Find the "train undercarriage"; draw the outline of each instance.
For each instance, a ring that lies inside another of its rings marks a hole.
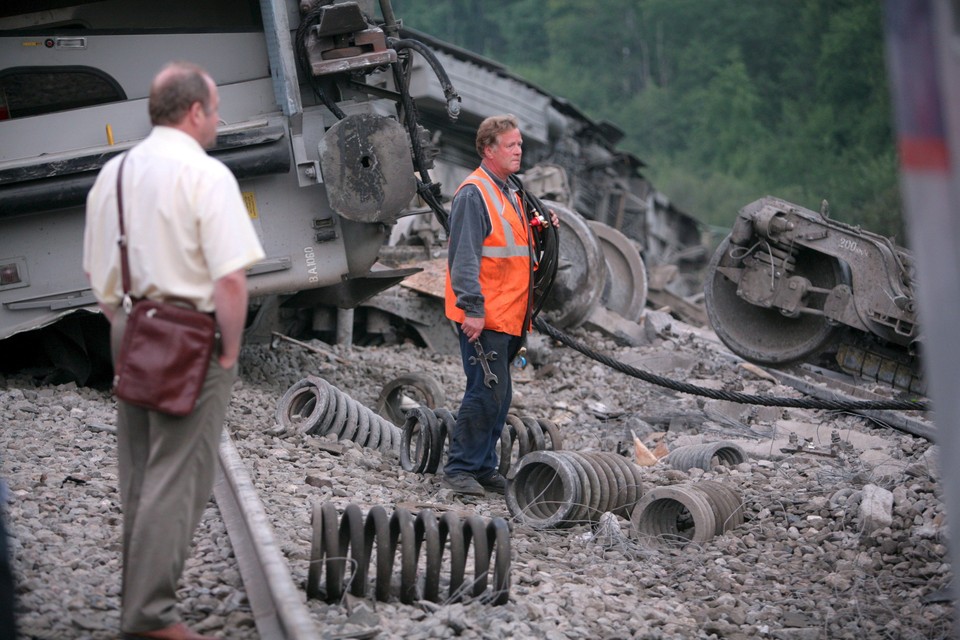
[[[742,208],[729,236],[721,242],[708,267],[704,284],[705,304],[710,324],[725,345],[748,361],[777,367],[797,362],[810,362],[916,394],[926,393],[920,364],[921,338],[917,317],[913,259],[909,251],[874,233],[830,219],[824,211],[817,212],[768,196]]]

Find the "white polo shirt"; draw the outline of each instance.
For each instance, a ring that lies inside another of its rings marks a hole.
[[[244,205],[236,179],[223,163],[209,156],[195,139],[173,127],[155,126],[147,138],[128,152],[123,171],[124,218],[128,243],[128,259],[131,278],[131,294],[135,297],[158,299],[174,297],[189,300],[199,311],[214,311],[213,293],[215,280],[238,269],[246,268],[263,259],[265,254]],[[87,198],[83,261],[83,268],[89,275],[93,292],[100,303],[116,308],[123,297],[118,239],[117,174],[122,157],[116,157],[104,166]]]

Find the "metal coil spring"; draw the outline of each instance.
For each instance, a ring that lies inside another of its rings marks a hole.
[[[525,456],[534,451],[550,450],[555,451],[562,450],[562,437],[557,426],[551,421],[530,416],[509,413],[507,417],[505,427],[501,434],[498,451],[499,459],[499,473],[510,480],[515,476],[518,462]]]
[[[445,396],[444,391],[437,380],[423,372],[408,372],[386,383],[381,392],[376,403],[376,412],[394,424],[402,425],[405,419],[405,410],[402,405],[406,402],[412,402],[418,406],[426,406],[432,409],[445,404]]]
[[[767,251],[759,249],[753,254],[756,259],[773,267],[782,270],[785,275],[789,275],[795,270],[796,264],[795,250],[781,243],[768,239],[761,247]]]
[[[565,527],[584,522],[597,522],[603,513],[608,512],[627,518],[644,492],[639,467],[617,454],[604,452],[534,451],[521,458],[514,479],[507,485],[506,500],[509,513],[520,522],[537,529]]]
[[[692,468],[698,468],[708,471],[717,465],[734,466],[745,462],[747,458],[746,452],[738,445],[732,442],[720,441],[721,442],[706,443],[684,446],[673,450],[664,459],[666,463],[670,464],[673,468],[686,471]]]
[[[468,597],[493,605],[505,604],[509,600],[511,551],[509,526],[503,518],[493,518],[486,522],[476,514],[463,519],[449,511],[438,518],[429,508],[414,514],[398,506],[390,516],[383,506],[372,507],[365,518],[358,505],[348,504],[340,520],[333,503],[315,503],[312,515],[313,536],[307,584],[307,597],[338,602],[346,590],[356,597],[366,597],[369,587],[368,574],[375,545],[376,558],[374,595],[378,601],[387,602],[395,592],[402,603],[411,604],[418,600],[456,602]],[[445,599],[441,600],[441,571],[447,549],[450,575]],[[469,555],[473,558],[473,575],[466,580]],[[400,568],[399,584],[392,578],[395,564]],[[493,561],[491,585],[488,591],[488,575],[491,569],[491,557]]]
[[[656,487],[644,495],[634,508],[630,517],[632,535],[637,541],[684,545],[690,542],[703,543],[743,524],[743,505],[739,491],[727,485],[712,481],[702,481],[691,484]]]
[[[436,473],[440,467],[445,445],[449,446],[449,442],[457,417],[446,409],[432,409],[421,406],[407,411],[405,421],[401,429],[400,458],[403,470],[419,473]],[[498,443],[499,473],[508,478],[512,477],[511,469],[522,456],[537,450],[558,450],[562,448],[562,437],[556,425],[548,420],[509,413]],[[411,444],[415,449],[411,453]]]
[[[323,379],[315,376],[308,376],[290,387],[279,400],[275,414],[278,426],[269,432],[275,436],[290,432],[299,432],[312,435],[336,434],[337,438],[351,440],[362,446],[388,452],[398,453],[401,437],[400,429]]]
[[[444,446],[452,432],[456,417],[448,410],[443,408],[434,410],[422,405],[406,412],[406,418],[401,429],[400,458],[401,466],[404,470],[419,473],[436,473],[439,468],[444,451]],[[412,458],[410,448],[412,443],[415,447]]]

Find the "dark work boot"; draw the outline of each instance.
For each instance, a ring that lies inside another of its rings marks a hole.
[[[502,474],[495,472],[488,476],[478,479],[478,483],[485,489],[489,491],[503,495],[505,494],[506,486],[506,480]]]
[[[484,488],[474,477],[466,473],[460,473],[452,475],[444,475],[441,485],[445,488],[452,490],[456,493],[465,495],[484,496]]]

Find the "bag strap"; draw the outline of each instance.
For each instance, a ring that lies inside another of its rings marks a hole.
[[[133,306],[133,300],[130,294],[130,273],[128,259],[128,246],[125,228],[122,189],[122,180],[123,170],[128,154],[124,154],[118,171],[117,182],[117,199],[119,222],[119,235],[118,242],[121,258],[121,277],[123,292],[122,306],[125,312],[129,314]],[[197,309],[195,305],[188,300],[177,298],[168,298],[166,301],[193,309]]]
[[[125,229],[122,190],[122,182],[123,170],[128,154],[124,154],[119,167],[117,179],[117,201],[119,221],[119,233],[118,242],[121,258],[121,274],[123,293],[124,295],[122,304],[125,311],[129,313],[132,307],[132,301],[129,294],[130,286],[130,276],[128,260],[127,239]]]

